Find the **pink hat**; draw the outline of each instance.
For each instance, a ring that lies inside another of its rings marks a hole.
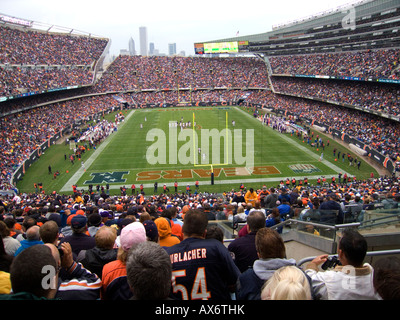
[[[146,235],[146,231],[142,223],[140,222],[132,222],[123,228],[121,232],[120,239],[121,246],[123,250],[127,251],[134,245],[143,242],[147,241]]]

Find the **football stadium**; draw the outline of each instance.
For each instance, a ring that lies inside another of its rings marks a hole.
[[[119,55],[110,63],[104,63],[112,40],[89,33],[75,33],[73,27],[62,30],[20,17],[0,13],[0,93],[1,159],[0,222],[4,251],[4,273],[10,275],[0,286],[1,299],[57,298],[67,300],[196,300],[238,300],[294,299],[335,300],[398,299],[400,238],[398,230],[400,189],[400,4],[398,0],[364,0],[273,26],[270,32],[193,43],[193,56],[161,56]],[[26,270],[29,260],[36,268],[49,252],[34,245],[48,242],[60,250],[52,254],[69,275],[60,274],[58,291],[48,287],[30,291],[22,279],[36,277]],[[282,277],[295,277],[288,271],[303,270],[296,280],[302,292],[294,294],[289,284],[283,290],[273,275],[292,265]],[[55,238],[46,242],[51,232],[50,221],[55,225]],[[264,242],[277,250],[271,253]]]

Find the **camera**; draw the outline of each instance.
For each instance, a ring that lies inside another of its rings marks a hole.
[[[329,268],[333,268],[337,266],[337,265],[341,265],[340,261],[339,261],[337,256],[331,256],[333,257],[328,257],[326,261],[323,263],[321,267],[323,270],[327,270]]]

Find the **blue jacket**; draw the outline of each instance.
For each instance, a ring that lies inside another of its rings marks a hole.
[[[39,240],[23,240],[19,243],[21,243],[21,245],[17,250],[14,255],[15,256],[16,256],[21,252],[26,249],[32,246],[39,244],[44,244],[43,241]]]

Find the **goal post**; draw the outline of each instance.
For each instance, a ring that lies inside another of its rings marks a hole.
[[[196,149],[195,128],[195,114],[193,111],[193,123],[192,127],[193,135],[193,161],[194,167],[210,167],[210,171],[211,171],[210,175],[211,179],[211,185],[214,185],[214,166],[225,166],[229,164],[229,145],[228,136],[229,138],[228,129],[228,113],[226,110],[225,121],[225,134],[226,132],[224,149],[225,151],[226,157],[223,158],[227,160],[223,163],[218,163],[204,164],[196,163]]]

